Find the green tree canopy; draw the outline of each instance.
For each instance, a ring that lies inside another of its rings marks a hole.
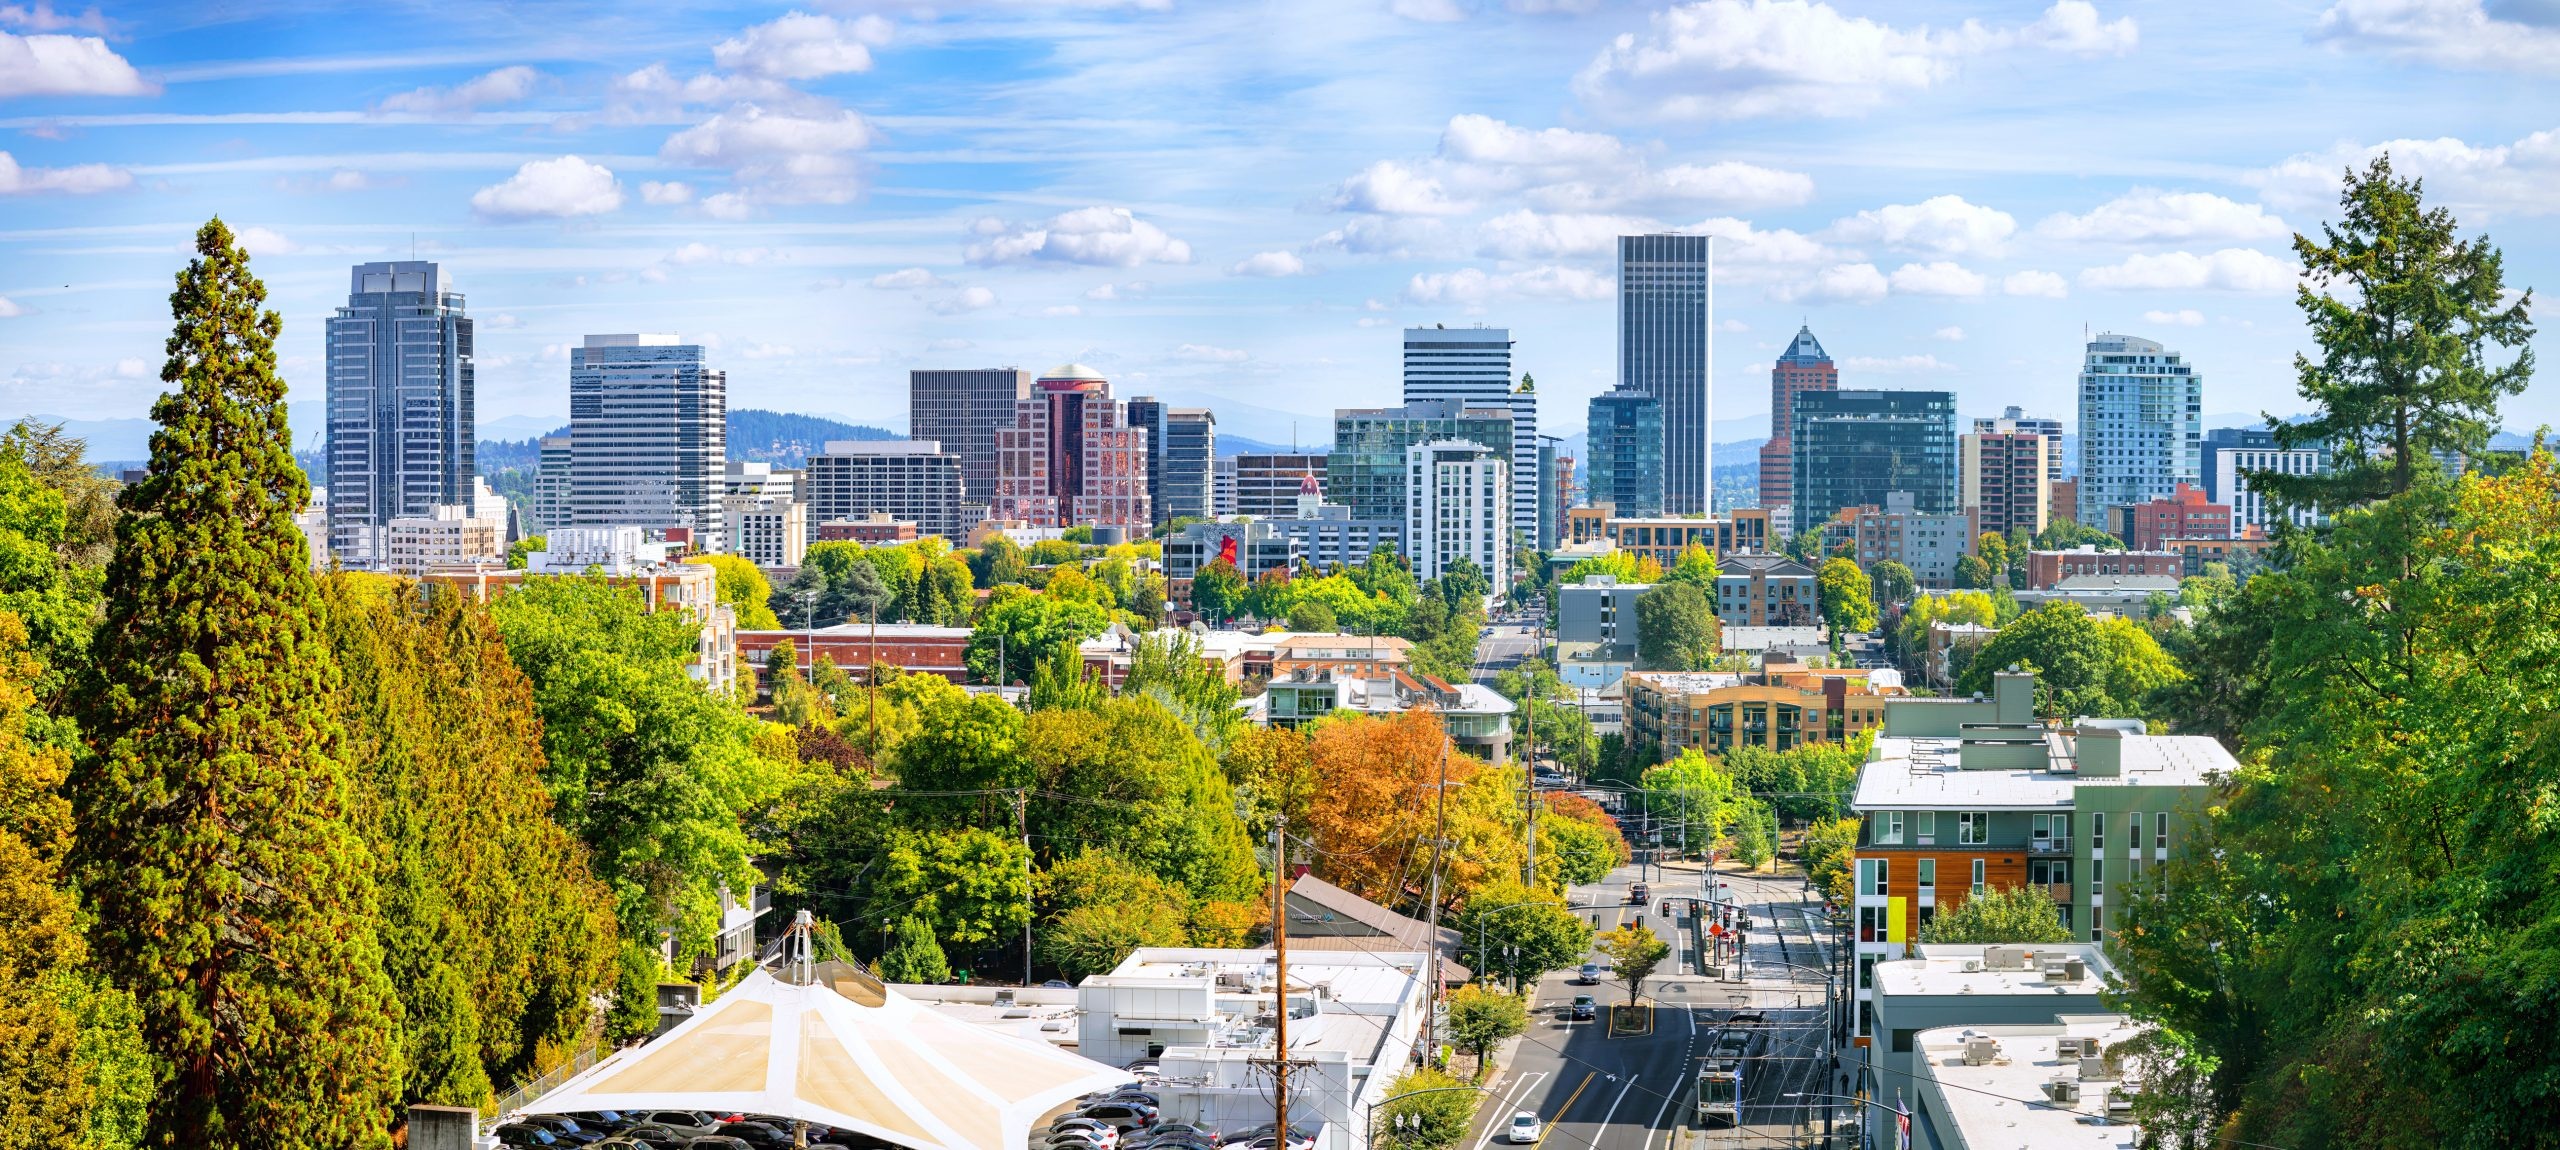
[[[1670,945],[1644,925],[1629,923],[1597,937],[1595,943],[1601,953],[1610,959],[1613,975],[1627,987],[1628,1001],[1631,1006],[1640,998],[1642,985],[1669,955]]]
[[[2075,603],[2051,602],[2010,622],[1977,653],[1956,685],[1958,692],[1990,692],[1993,674],[2015,665],[2036,672],[2039,714],[2046,717],[2147,715],[2150,693],[2184,678],[2184,673],[2144,628],[2128,619],[2093,617]]]
[[[1649,670],[1697,670],[1711,665],[1721,652],[1721,627],[1710,598],[1697,584],[1664,582],[1637,596],[1638,658]]]
[[[939,831],[894,830],[880,859],[881,876],[874,890],[874,922],[899,914],[923,921],[948,953],[969,954],[996,941],[1017,935],[1030,920],[1029,859],[1022,844],[1010,835],[971,828]]]
[[[1526,887],[1514,879],[1498,878],[1479,887],[1449,922],[1459,935],[1463,952],[1475,963],[1478,973],[1496,975],[1516,985],[1532,986],[1547,973],[1577,965],[1591,944],[1593,930],[1588,919],[1571,909],[1563,896],[1550,889]]]
[[[1960,556],[1955,566],[1953,581],[1955,588],[1970,590],[1988,589],[2002,582],[1999,570],[1983,558],[1973,555]]]
[[[1969,895],[1952,907],[1940,907],[1921,935],[1922,942],[1954,944],[2065,943],[2075,940],[2072,930],[2061,922],[2055,900],[2040,887],[1994,887]]]
[[[724,554],[693,556],[686,562],[714,567],[718,573],[716,592],[718,602],[732,607],[736,613],[738,628],[748,630],[780,630],[782,625],[770,605],[774,593],[769,581],[755,564],[740,556]]]
[[[59,989],[79,977],[88,956],[63,864],[70,843],[72,810],[59,792],[71,764],[67,750],[30,737],[29,727],[41,665],[27,655],[25,630],[16,616],[0,611],[0,1093],[9,1098],[9,1132],[0,1138],[25,1146],[77,1146],[88,1132],[92,1093],[79,1060],[80,1022]],[[0,468],[15,463],[0,457]]]
[[[1872,574],[1874,597],[1879,603],[1896,604],[1909,602],[1916,593],[1918,584],[1914,572],[1906,565],[1894,560],[1886,560],[1877,564]]]
[[[1821,612],[1834,635],[1871,631],[1877,624],[1878,611],[1867,578],[1852,560],[1835,558],[1825,562],[1818,573],[1817,590]]]
[[[1188,891],[1194,901],[1249,899],[1264,885],[1251,840],[1237,814],[1233,792],[1214,757],[1171,712],[1147,698],[1120,698],[1086,710],[1045,711],[1032,716],[1025,728],[1024,751],[1043,790],[1057,797],[1039,804],[1030,821],[1037,841],[1107,849]]]
[[[878,963],[878,974],[886,982],[912,984],[939,984],[950,980],[950,969],[942,948],[935,938],[932,928],[923,918],[908,916],[899,920],[894,932],[895,941]]]
[[[967,643],[966,658],[971,675],[980,681],[1028,682],[1038,666],[1062,646],[1070,647],[1102,634],[1110,625],[1109,611],[1089,601],[1057,598],[1046,594],[1020,594],[991,600]],[[999,676],[998,657],[1005,662]]]
[[[1453,993],[1446,1004],[1447,1034],[1453,1044],[1475,1055],[1480,1066],[1495,1045],[1528,1029],[1529,1019],[1526,1001],[1523,997],[1472,982]]]

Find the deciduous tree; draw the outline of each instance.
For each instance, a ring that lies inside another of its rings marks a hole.
[[[1873,629],[1877,622],[1877,611],[1868,580],[1853,561],[1835,557],[1823,564],[1818,575],[1817,590],[1821,613],[1835,637],[1845,633],[1862,633]]]
[[[1657,670],[1695,670],[1710,665],[1720,652],[1721,628],[1709,596],[1694,583],[1665,583],[1643,593],[1637,598],[1638,656],[1647,668]]]
[[[2073,941],[2073,931],[2061,923],[2055,902],[2043,889],[2035,887],[1992,888],[1966,896],[1952,907],[1941,906],[1922,932],[1922,942],[1956,944],[2065,943]]]
[[[1506,1039],[1526,1031],[1529,1019],[1525,1000],[1520,996],[1472,982],[1453,993],[1447,1001],[1447,1032],[1453,1044],[1476,1055],[1479,1078],[1485,1070],[1487,1057],[1494,1046]]]

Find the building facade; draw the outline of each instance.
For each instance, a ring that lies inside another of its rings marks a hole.
[[[1640,389],[1620,388],[1594,397],[1588,404],[1587,465],[1583,473],[1589,505],[1610,505],[1614,514],[1632,517],[1661,516],[1665,499],[1664,430],[1661,399]]]
[[[2108,529],[2135,551],[2160,550],[2171,539],[2227,539],[2235,534],[2231,507],[2210,501],[2200,487],[2180,482],[2170,497],[2146,500],[2130,505],[2111,505],[2108,509]]]
[[[798,567],[805,554],[808,540],[807,505],[786,495],[735,495],[724,498],[725,530],[730,552],[762,567]]]
[[[2185,573],[2183,557],[2171,551],[2127,551],[2101,550],[2093,546],[2084,545],[2070,550],[2029,552],[2025,564],[2026,588],[2037,590],[2049,590],[2058,587],[2063,579],[2088,577],[2153,576],[2178,577]]]
[[[466,503],[476,468],[474,330],[463,300],[436,262],[400,261],[358,264],[352,269],[348,298],[326,327],[326,489],[329,494],[330,545],[350,567],[373,567],[385,559],[383,532],[395,517],[432,517],[436,506]]]
[[[1711,238],[1703,235],[1648,234],[1619,237],[1618,387],[1643,391],[1661,400],[1664,426],[1665,512],[1673,515],[1711,513],[1711,464],[1713,308]]]
[[[987,518],[1061,528],[1080,526],[1116,528],[1134,536],[1144,536],[1154,524],[1146,486],[1150,436],[1145,429],[1128,426],[1123,406],[1112,399],[1109,384],[1098,372],[1069,363],[1037,379],[1031,397],[1016,404],[1014,419],[996,435],[999,459],[995,494]]]
[[[984,369],[935,369],[910,371],[910,435],[912,439],[935,441],[961,460],[964,488],[962,501],[984,504],[993,498],[998,466],[996,431],[1013,424],[1017,404],[1031,396],[1034,381],[1030,371],[1008,367]]]
[[[1920,588],[1931,590],[1952,589],[1957,561],[1976,552],[1978,530],[1972,511],[1960,508],[1937,513],[1919,512],[1910,492],[1889,492],[1884,507],[1861,507],[1855,518],[1856,556],[1860,566],[1872,574],[1878,564],[1889,561],[1902,563],[1911,570]]]
[[[1808,627],[1819,625],[1817,575],[1813,568],[1780,555],[1758,552],[1723,556],[1716,588],[1716,608],[1720,622],[1725,628]]]
[[[933,440],[852,440],[826,442],[824,452],[807,457],[804,474],[808,492],[809,516],[821,524],[862,520],[877,514],[914,523],[921,532],[959,541],[975,523],[964,512],[965,462]]]
[[[1795,396],[1809,391],[1835,391],[1839,388],[1837,367],[1805,325],[1773,366],[1771,377],[1771,422],[1769,439],[1759,448],[1758,496],[1761,507],[1792,507],[1792,424]]]
[[[1414,445],[1441,440],[1456,440],[1484,445],[1509,460],[1514,430],[1509,409],[1500,407],[1472,407],[1455,400],[1426,400],[1391,408],[1336,410],[1334,444],[1328,459],[1325,486],[1328,499],[1349,508],[1354,519],[1407,519],[1407,453]],[[1505,535],[1510,523],[1506,507]]]
[[[1604,521],[1599,538],[1617,550],[1641,558],[1650,558],[1667,569],[1677,564],[1682,553],[1692,546],[1703,547],[1718,558],[1742,552],[1767,551],[1771,527],[1768,509],[1742,507],[1721,518],[1661,518],[1609,517]]]
[[[2032,431],[1987,431],[1978,429],[1961,437],[1959,466],[1962,508],[1976,516],[1979,531],[2005,534],[2021,528],[2031,535],[2041,533],[2051,522],[2051,476],[2059,461],[2059,438]]]
[[[1215,416],[1208,408],[1167,408],[1163,414],[1163,445],[1157,448],[1151,433],[1150,456],[1160,486],[1150,491],[1151,500],[1163,500],[1151,510],[1158,523],[1178,517],[1208,518],[1213,514],[1213,477],[1216,448]]]
[[[554,528],[574,525],[571,500],[572,490],[573,443],[569,435],[543,437],[539,440],[537,469],[532,502],[532,533],[541,533]]]
[[[1405,535],[1416,580],[1435,579],[1462,559],[1473,564],[1497,594],[1507,587],[1511,536],[1507,455],[1481,444],[1448,439],[1413,445],[1407,452],[1407,476],[1412,494],[1407,505]]]
[[[1795,399],[1791,452],[1793,523],[1800,528],[1830,521],[1841,508],[1884,505],[1890,492],[1911,492],[1918,512],[1937,513],[1960,508],[1958,485],[1959,458],[1954,393],[1941,391],[1835,390],[1798,393]]]
[[[2205,434],[2202,445],[2202,487],[2208,500],[2231,508],[2233,536],[2254,528],[2270,531],[2287,517],[2294,525],[2308,527],[2318,524],[2320,517],[2314,508],[2294,508],[2288,516],[2279,516],[2270,508],[2264,495],[2250,488],[2247,474],[2256,470],[2287,475],[2319,475],[2327,472],[2327,452],[2318,448],[2283,448],[2277,445],[2272,431],[2264,428],[2220,428]]]
[[[437,568],[500,562],[506,554],[504,518],[481,516],[471,504],[450,504],[433,506],[425,516],[397,516],[382,530],[383,551],[374,568],[394,574],[418,575]]]
[[[2081,462],[2076,520],[2089,525],[2107,523],[2106,508],[2173,497],[2178,484],[2201,484],[2201,375],[2183,357],[2153,340],[2105,332],[2089,342],[2078,383]]]
[[[1455,328],[1439,325],[1403,329],[1403,402],[1448,401],[1475,408],[1501,408],[1511,412],[1513,427],[1507,450],[1511,493],[1511,529],[1532,542],[1544,538],[1540,510],[1545,471],[1540,465],[1536,394],[1526,387],[1514,387],[1511,358],[1514,344],[1508,329],[1479,326]]]
[[[1812,670],[1794,662],[1773,660],[1759,672],[1628,672],[1622,679],[1631,736],[1641,745],[1653,747],[1665,761],[1692,747],[1718,756],[1742,744],[1782,752],[1802,745],[1850,740],[1883,723],[1883,699],[1905,695],[1897,672],[1887,668]]]
[[[1303,480],[1313,478],[1321,496],[1327,476],[1328,454],[1312,452],[1242,453],[1233,457],[1236,491],[1234,513],[1259,519],[1294,516]]]
[[[1978,417],[1973,421],[1972,432],[2010,434],[2024,433],[2038,435],[2047,439],[2047,478],[2049,482],[2062,478],[2062,461],[2061,442],[2064,432],[2063,422],[2058,419],[2025,415],[2022,408],[2013,405],[2005,408],[2000,417]]]
[[[725,526],[721,503],[726,462],[726,373],[708,368],[701,345],[679,343],[673,335],[606,334],[588,336],[580,347],[570,349],[571,513],[576,525],[688,529],[703,551],[719,551]]]
[[[1613,576],[1600,575],[1587,578],[1581,583],[1557,587],[1557,628],[1554,637],[1559,644],[1585,643],[1633,648],[1638,642],[1636,600],[1653,588],[1653,584],[1619,583]]]

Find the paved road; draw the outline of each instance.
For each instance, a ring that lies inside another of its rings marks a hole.
[[[1534,653],[1536,645],[1536,633],[1533,627],[1527,625],[1495,624],[1491,629],[1491,635],[1480,636],[1476,662],[1471,676],[1477,682],[1489,685],[1500,671],[1513,668]]]
[[[1574,972],[1553,973],[1536,989],[1531,1025],[1461,1150],[1489,1150],[1517,1110],[1532,1110],[1548,1125],[1544,1146],[1569,1150],[1687,1150],[1711,1146],[1769,1145],[1795,1130],[1804,1103],[1782,1097],[1789,1092],[1817,1092],[1829,1070],[1823,1023],[1823,979],[1810,971],[1792,971],[1781,963],[1819,966],[1823,957],[1789,912],[1801,883],[1719,876],[1728,886],[1723,895],[1753,911],[1744,982],[1700,977],[1683,918],[1675,932],[1659,913],[1662,898],[1683,899],[1704,894],[1698,872],[1644,870],[1652,904],[1640,908],[1624,902],[1639,869],[1630,865],[1593,886],[1574,888],[1572,900],[1609,930],[1641,914],[1645,925],[1676,941],[1673,955],[1645,985],[1641,1002],[1650,1007],[1649,1029],[1617,1032],[1605,1006],[1627,1002],[1625,984],[1573,985]],[[1739,1009],[1757,1010],[1769,1018],[1768,1030],[1753,1045],[1741,1128],[1701,1131],[1695,1119],[1694,1081],[1697,1058],[1726,1019]],[[1572,1023],[1563,1008],[1579,993],[1593,993],[1604,1006],[1600,1022]],[[1792,928],[1778,933],[1766,929],[1774,911]]]

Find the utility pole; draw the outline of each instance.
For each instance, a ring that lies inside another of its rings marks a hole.
[[[1029,837],[1027,833],[1027,788],[1015,788],[1013,804],[1017,822],[1017,831],[1024,850],[1024,871],[1026,882],[1026,896],[1031,889],[1032,877],[1032,860]],[[1031,917],[1027,916],[1024,931],[1023,949],[1024,963],[1023,986],[1027,988],[1032,985],[1033,969],[1032,961],[1033,945]]]
[[[1285,897],[1288,881],[1286,813],[1276,813],[1273,828],[1274,870],[1272,916],[1276,979],[1276,1005],[1274,1077],[1275,1085],[1275,1146],[1283,1150],[1289,1146],[1289,1085],[1292,1070],[1288,1035],[1289,1007],[1287,1000],[1288,971],[1286,954],[1287,920]]]
[[[1541,693],[1540,686],[1535,676],[1535,665],[1543,648],[1543,613],[1538,623],[1531,656],[1527,687],[1524,692],[1525,738],[1528,749],[1530,784],[1528,788],[1527,847],[1527,887],[1534,889],[1536,885],[1537,847],[1536,827],[1538,804],[1538,796],[1535,782],[1538,750],[1535,733],[1535,705]]]
[[[1445,800],[1446,796],[1448,741],[1444,734],[1439,756],[1439,777],[1435,795],[1436,823],[1429,887],[1426,975],[1428,979],[1426,1016],[1424,1022],[1426,1066],[1437,1053],[1436,1017],[1442,983],[1438,933],[1441,907],[1440,885],[1444,851],[1447,846]]]
[[[877,672],[880,666],[877,656],[877,621],[878,605],[876,601],[872,604],[869,634],[869,664],[866,668],[865,677],[866,694],[869,698],[870,743],[876,755],[879,742],[877,707]],[[1026,987],[1028,984],[1028,969],[1026,965]]]

